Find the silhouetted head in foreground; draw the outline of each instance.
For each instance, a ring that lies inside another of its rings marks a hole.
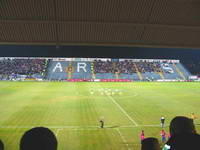
[[[57,150],[57,140],[54,134],[50,129],[42,127],[38,127],[31,129],[24,133],[24,134],[21,139],[20,144],[20,150]]]
[[[142,145],[141,150],[160,150],[160,146],[158,140],[158,139],[150,137],[151,138],[146,138],[142,141]]]
[[[4,150],[4,146],[2,141],[0,139],[0,150]]]
[[[195,127],[193,121],[193,120],[183,116],[178,116],[173,119],[172,120],[170,124],[170,133],[173,137],[173,135],[184,134],[196,133]]]

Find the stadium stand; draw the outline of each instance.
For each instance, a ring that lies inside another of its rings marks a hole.
[[[167,63],[163,63],[161,64],[163,72],[163,73],[166,79],[181,79],[180,75],[178,73],[174,67],[173,64]]]
[[[186,78],[187,77],[193,74],[189,73],[191,72],[187,70],[189,69],[187,69],[182,65],[184,64],[179,63],[175,65],[177,65],[177,66],[183,74]]]
[[[1,80],[12,79],[17,78],[22,76],[30,78],[44,78],[47,66],[47,59],[30,59],[6,58],[1,58],[0,61],[0,76]]]
[[[91,67],[91,63],[89,62],[84,62],[66,61],[58,61],[50,60],[48,69],[47,78],[49,80],[58,80],[75,79],[91,79],[92,77]]]
[[[102,78],[112,79],[117,78],[113,75],[118,73],[118,77],[121,79],[125,79],[142,80],[149,80],[168,79],[184,79],[184,80],[191,74],[179,63],[170,63],[152,62],[144,61],[134,62],[130,60],[126,60],[113,63],[110,61],[103,62],[98,60],[99,61],[95,61],[94,66],[95,64],[95,72],[97,75],[96,79],[97,78],[101,79]]]
[[[184,61],[182,66],[185,70],[186,68],[186,72],[192,72],[191,73],[192,75],[196,75],[200,77],[200,61],[194,61],[190,60],[192,61]],[[188,71],[187,70],[188,69]]]
[[[74,68],[72,78],[75,79],[90,79],[92,78],[91,69],[91,63],[89,62],[72,62],[73,65],[71,66]]]
[[[50,60],[49,63],[47,71],[47,74],[46,79],[51,80],[61,80],[68,79],[68,75],[67,68],[69,64],[67,63],[69,62],[56,61]],[[64,71],[63,68],[66,68]]]
[[[112,59],[86,59],[84,60],[78,59],[79,60],[67,58],[69,59],[49,58],[0,58],[0,80],[8,80],[21,78],[25,76],[25,78],[43,79],[50,80],[72,80],[76,79],[87,80],[103,80],[107,79],[112,80],[144,81],[167,80],[187,80],[191,74],[179,61],[175,60],[147,60],[139,59],[141,60],[127,59],[120,59],[116,61],[112,61]],[[189,68],[195,68],[193,64]],[[195,73],[199,73],[194,69],[193,69]]]

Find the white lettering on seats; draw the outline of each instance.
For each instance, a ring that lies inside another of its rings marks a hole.
[[[59,72],[63,72],[63,70],[62,66],[60,62],[58,62],[55,66],[53,70],[54,73],[58,68],[59,70]]]
[[[87,64],[85,63],[77,63],[77,72],[80,72],[80,69],[83,69],[84,72],[87,72],[86,69]]]

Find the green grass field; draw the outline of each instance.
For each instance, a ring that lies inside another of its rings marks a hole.
[[[170,120],[177,115],[182,115],[189,116],[193,112],[200,118],[200,83],[147,83],[143,82],[137,83],[80,83],[53,82],[0,82],[0,137],[5,145],[5,150],[15,150],[19,149],[19,141],[24,132],[29,129],[36,126],[44,126],[50,128],[56,134],[59,144],[57,149],[62,150],[140,150],[140,142],[139,135],[141,130],[144,129],[146,137],[154,136],[160,139],[160,117],[163,116],[166,118],[166,124],[169,125]],[[105,129],[99,129],[99,121],[102,117],[105,121]],[[200,131],[198,124],[200,120],[199,118],[195,121],[198,131]],[[168,126],[164,129],[168,132]]]

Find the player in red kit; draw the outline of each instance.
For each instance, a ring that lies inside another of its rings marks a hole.
[[[160,133],[160,134],[162,138],[162,142],[166,142],[166,133],[164,129],[162,129]]]
[[[144,130],[142,130],[140,136],[141,142],[142,144],[142,140],[143,141],[145,137],[144,132]]]

